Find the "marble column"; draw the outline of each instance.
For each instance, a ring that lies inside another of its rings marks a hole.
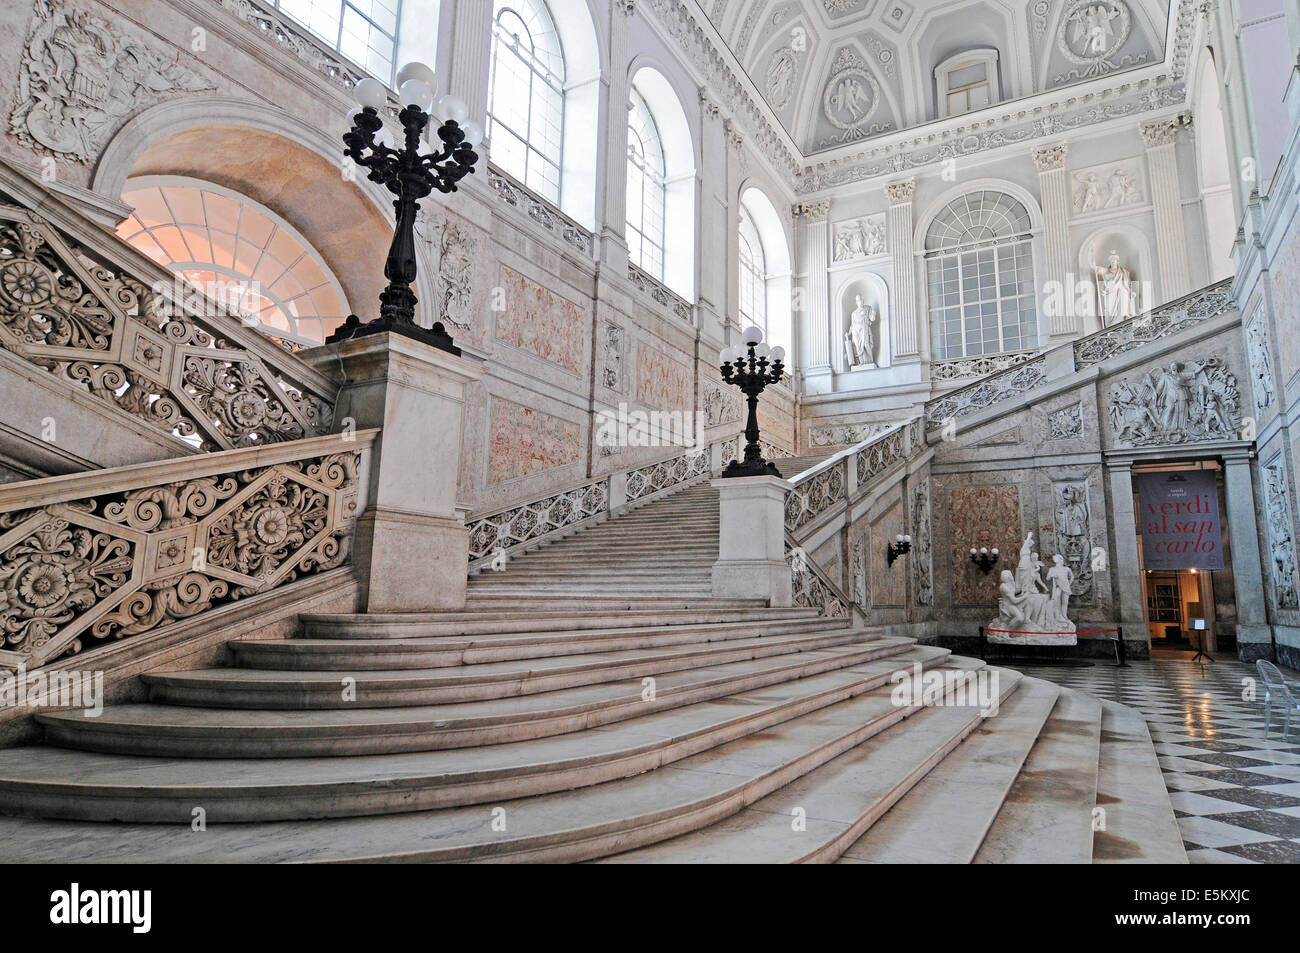
[[[701,140],[700,203],[698,249],[725,248],[732,237],[727,170],[729,166],[729,151],[722,127],[719,105],[701,90],[699,96]],[[730,305],[730,284],[727,272],[718,268],[710,255],[698,254],[696,263],[698,308],[701,332],[722,340],[729,316],[735,310]]]
[[[439,71],[448,77],[447,92],[463,100],[467,105],[469,118],[483,124],[486,118],[491,49],[493,3],[489,0],[458,0],[453,6],[450,59],[455,65],[454,69]]]
[[[1040,196],[1044,218],[1044,239],[1046,254],[1044,278],[1059,285],[1059,294],[1046,294],[1047,300],[1065,304],[1075,301],[1074,287],[1077,280],[1070,259],[1068,223],[1071,212],[1070,186],[1066,169],[1067,143],[1058,144],[1035,148],[1032,153],[1039,174]],[[1053,338],[1075,336],[1080,330],[1079,317],[1071,306],[1059,308],[1061,313],[1050,314],[1050,332]]]
[[[1240,456],[1224,457],[1224,487],[1227,527],[1231,552],[1231,566],[1237,614],[1238,645],[1248,642],[1269,642],[1269,636],[1263,568],[1260,551],[1260,533],[1257,525],[1254,490],[1249,457],[1243,452]]]
[[[913,363],[920,360],[919,347],[916,269],[914,251],[913,199],[915,188],[915,178],[888,184],[886,188],[889,204],[887,227],[887,242],[893,265],[894,285],[894,297],[891,310],[891,324],[892,356],[895,363]]]
[[[1136,524],[1131,462],[1117,462],[1106,465],[1109,483],[1109,508],[1115,549],[1111,562],[1112,574],[1117,590],[1116,619],[1124,628],[1126,642],[1140,641],[1149,645],[1149,636],[1145,621],[1143,590]]]
[[[632,3],[610,4],[607,35],[608,54],[606,60],[611,65],[606,72],[607,79],[600,109],[600,121],[604,130],[600,138],[604,151],[603,161],[597,164],[601,176],[602,198],[598,212],[600,224],[599,256],[602,264],[623,275],[627,273],[628,250],[626,238],[626,205],[628,130],[628,111],[630,107],[630,78],[627,74],[628,52],[628,22],[633,9]]]
[[[328,344],[302,352],[305,360],[322,369],[346,375],[336,402],[335,421],[339,427],[382,428],[373,456],[363,512],[358,519],[354,542],[353,565],[363,592],[363,612],[402,612],[461,609],[465,604],[468,558],[468,532],[456,510],[465,385],[482,377],[484,364],[400,335],[384,333]]]
[[[800,228],[798,232],[802,251],[800,257],[805,276],[802,317],[804,327],[802,338],[806,343],[806,352],[803,356],[802,367],[806,375],[829,374],[831,370],[830,313],[828,267],[829,263],[828,229],[829,199],[818,202],[796,204],[792,210]]]
[[[1192,290],[1188,268],[1185,225],[1183,218],[1176,148],[1177,135],[1183,123],[1180,116],[1143,124],[1141,131],[1146,146],[1163,300],[1168,301],[1184,296]]]

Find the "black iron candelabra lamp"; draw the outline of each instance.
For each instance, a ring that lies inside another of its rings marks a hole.
[[[900,534],[896,536],[895,540],[887,544],[887,565],[892,567],[892,564],[901,556],[911,551],[912,537],[911,535]]]
[[[417,276],[414,229],[420,201],[435,189],[446,194],[457,190],[457,181],[473,171],[479,156],[473,150],[484,137],[480,124],[467,120],[467,106],[457,98],[445,95],[436,104],[445,118],[436,130],[443,147],[422,155],[421,137],[431,118],[438,80],[431,69],[423,64],[411,62],[397,73],[398,96],[403,106],[397,117],[404,131],[402,142],[396,142],[379,112],[388,104],[388,88],[372,77],[359,81],[353,91],[360,106],[348,113],[352,126],[344,136],[345,154],[368,171],[367,179],[381,184],[395,195],[396,225],[384,269],[389,284],[380,295],[380,318],[364,323],[354,314],[327,338],[329,342],[389,331],[410,337],[459,355],[460,351],[440,321],[425,329],[415,323],[415,306],[418,300],[411,287]]]
[[[764,459],[759,444],[760,433],[757,421],[757,408],[759,396],[768,384],[779,382],[783,376],[785,351],[782,347],[769,348],[763,341],[763,331],[756,327],[750,327],[742,333],[742,346],[725,347],[720,356],[720,369],[724,382],[734,384],[746,395],[748,403],[747,424],[744,433],[746,440],[743,460],[732,460],[724,470],[722,477],[782,476],[775,464]]]
[[[984,547],[978,549],[971,547],[970,552],[970,559],[983,574],[988,575],[1000,558],[999,550],[995,548],[991,549]]]

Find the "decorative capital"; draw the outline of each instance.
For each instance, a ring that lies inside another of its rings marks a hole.
[[[792,206],[792,213],[794,217],[802,219],[806,225],[825,221],[829,215],[830,200],[823,200],[818,202],[807,202],[797,203]]]
[[[616,7],[629,17],[633,15],[635,11],[635,0],[617,0]]]
[[[1179,131],[1184,127],[1190,125],[1190,117],[1181,114],[1177,116],[1142,124],[1141,133],[1145,144],[1148,149],[1173,144],[1176,140]]]
[[[1037,147],[1032,150],[1033,158],[1037,168],[1040,173],[1064,168],[1068,149],[1065,142],[1052,145]]]
[[[886,190],[887,196],[891,205],[907,204],[912,201],[915,189],[915,178],[886,184]]]
[[[724,121],[724,128],[729,144],[738,150],[742,149],[744,142],[744,136],[739,130],[736,124],[729,118]]]

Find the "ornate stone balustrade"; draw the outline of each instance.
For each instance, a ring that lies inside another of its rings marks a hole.
[[[706,476],[712,473],[715,451],[723,463],[735,456],[738,438],[733,437],[709,446],[688,452],[651,464],[623,471],[611,476],[468,520],[470,571],[478,571],[500,554],[513,555],[528,544],[610,514],[612,500],[611,483],[617,479],[622,485],[621,504],[639,501]]]
[[[592,233],[562,213],[550,203],[515,179],[496,167],[487,165],[487,183],[505,204],[521,211],[530,219],[561,238],[566,242],[588,256],[592,250]]]
[[[787,492],[785,518],[786,531],[793,533],[810,524],[868,488],[875,479],[923,444],[918,418],[895,425],[844,450],[803,474],[792,474],[793,488]]]
[[[785,525],[788,531],[795,531],[844,502],[848,493],[848,470],[847,457],[838,457],[821,465],[795,484],[786,494],[785,513]]]
[[[629,280],[642,292],[660,304],[670,308],[679,317],[689,323],[693,322],[692,308],[690,304],[637,265],[629,262],[628,269]]]
[[[1231,293],[1231,279],[1227,279],[1151,311],[1073,342],[1075,369],[1090,366],[1148,343],[1169,336],[1205,320],[1236,309],[1237,305]]]
[[[653,464],[628,471],[626,479],[626,498],[628,502],[636,501],[674,487],[690,482],[711,473],[711,454],[709,448],[705,447]]]
[[[468,522],[470,569],[479,568],[483,562],[502,552],[510,553],[522,545],[609,512],[609,480],[606,478],[536,500],[521,504]]]
[[[0,665],[33,667],[121,638],[137,636],[215,608],[349,563],[359,488],[377,430],[372,430],[13,484],[0,488]]]
[[[266,4],[250,0],[211,0],[249,27],[271,45],[295,57],[335,85],[349,90],[368,73],[351,63],[304,28]],[[387,82],[389,77],[379,77]]]
[[[10,194],[0,191],[0,347],[150,425],[210,451],[302,439],[329,431],[336,385],[185,284],[86,222],[85,239],[79,243]]]
[[[1042,384],[1047,378],[1047,361],[1044,357],[1010,368],[953,391],[943,397],[927,402],[926,407],[927,430],[940,429],[948,419],[957,419],[975,413],[1000,402],[1012,399]]]
[[[997,372],[1025,363],[1038,353],[1035,349],[991,355],[936,361],[931,366],[931,378],[936,381],[946,381],[979,376]]]
[[[798,607],[817,608],[820,616],[834,618],[848,618],[851,611],[851,603],[847,596],[840,591],[813,560],[787,535],[786,545],[787,557],[791,562],[793,591],[793,604]]]

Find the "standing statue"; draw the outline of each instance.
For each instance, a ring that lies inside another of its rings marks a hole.
[[[1033,548],[1033,533],[1029,532],[1020,548],[1019,561],[1015,570],[1003,570],[999,587],[998,617],[988,624],[985,634],[989,642],[1026,645],[1074,645],[1077,641],[1076,628],[1067,615],[1068,601],[1072,593],[1074,573],[1061,555],[1055,555],[1045,581],[1042,574],[1043,564]]]
[[[1138,296],[1137,287],[1129,269],[1122,265],[1117,252],[1113,251],[1109,254],[1107,268],[1094,266],[1093,270],[1097,284],[1103,327],[1108,327],[1136,316],[1138,312]]]
[[[879,319],[876,307],[864,304],[861,294],[855,297],[856,306],[851,315],[849,328],[844,334],[845,351],[848,367],[852,370],[876,367],[875,353],[876,345],[873,325]]]

